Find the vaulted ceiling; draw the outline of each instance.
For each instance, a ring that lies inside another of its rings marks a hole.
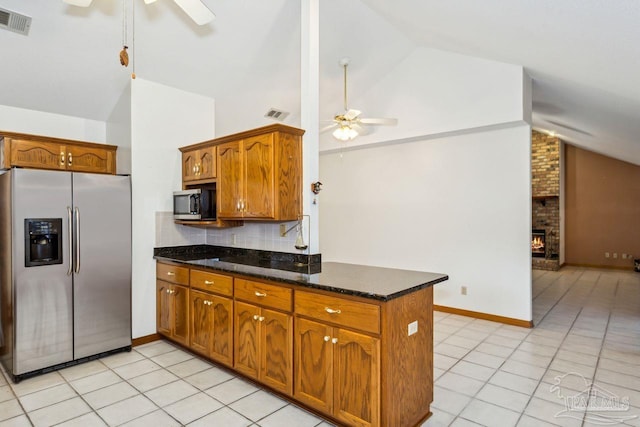
[[[350,92],[354,94],[381,79],[416,47],[430,47],[522,66],[533,79],[533,123],[538,129],[556,132],[565,141],[640,165],[640,3],[636,0],[520,0],[448,0],[321,0],[320,107],[322,118],[328,118],[341,109],[342,95],[340,57],[351,56]],[[171,0],[162,0],[150,5],[135,0],[135,20],[131,0],[127,0],[127,40],[138,77],[216,98],[216,127],[219,135],[259,124],[269,106],[292,112],[288,120],[295,124],[300,108],[300,0],[203,0],[218,18],[210,24],[198,28]],[[60,0],[0,0],[0,7],[33,17],[29,36],[0,30],[0,46],[4,61],[0,71],[0,104],[105,121],[129,80],[133,65],[126,69],[117,62],[123,40],[123,3],[119,0],[94,0],[91,8],[83,9],[66,5]],[[367,106],[367,111],[375,115],[376,106]]]

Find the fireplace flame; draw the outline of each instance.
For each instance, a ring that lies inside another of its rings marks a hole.
[[[531,246],[532,250],[538,251],[544,248],[544,243],[542,238],[538,236],[532,238]]]

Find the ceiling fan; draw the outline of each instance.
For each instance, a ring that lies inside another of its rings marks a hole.
[[[216,17],[201,0],[173,0],[197,25],[203,25],[212,21]],[[89,7],[93,0],[62,0],[67,4],[80,7]],[[153,3],[157,0],[144,0],[145,4]]]
[[[333,123],[321,129],[321,133],[336,128],[332,134],[337,139],[343,141],[351,140],[360,135],[365,135],[369,131],[362,125],[397,125],[397,119],[393,118],[366,118],[360,117],[361,111],[348,108],[347,91],[347,69],[350,62],[350,58],[346,57],[339,60],[339,65],[343,67],[344,73],[344,112],[340,114],[336,114],[331,122]]]

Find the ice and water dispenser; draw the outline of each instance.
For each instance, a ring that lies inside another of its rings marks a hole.
[[[25,221],[25,267],[59,264],[63,263],[62,256],[62,218],[38,218],[38,219],[28,218]]]

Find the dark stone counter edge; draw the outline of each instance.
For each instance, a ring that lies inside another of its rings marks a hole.
[[[223,262],[214,267],[159,255],[155,255],[154,259],[161,261],[171,262],[200,269],[225,272],[237,275],[247,276],[277,282],[308,288],[317,289],[341,294],[361,297],[385,302],[403,296],[448,280],[448,275],[444,275],[428,282],[416,285],[388,295],[382,295],[315,283],[286,276],[295,274],[300,277],[301,273],[294,273],[273,269],[249,266],[248,270],[239,270],[233,267],[226,267]]]

